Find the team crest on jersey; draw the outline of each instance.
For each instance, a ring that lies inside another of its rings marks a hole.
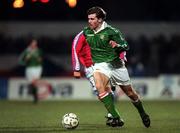
[[[100,35],[100,39],[102,39],[102,41],[105,37],[105,35]]]

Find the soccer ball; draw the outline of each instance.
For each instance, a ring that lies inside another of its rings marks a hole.
[[[64,115],[62,119],[62,126],[67,129],[73,129],[77,128],[79,124],[79,120],[76,114],[72,113],[68,113]]]

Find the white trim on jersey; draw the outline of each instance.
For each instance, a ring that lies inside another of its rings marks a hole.
[[[76,70],[80,70],[80,64],[77,53],[76,52],[76,46],[77,46],[80,35],[82,35],[83,31],[82,31],[76,35],[73,41],[73,49],[75,60],[73,63],[75,64],[74,69]]]

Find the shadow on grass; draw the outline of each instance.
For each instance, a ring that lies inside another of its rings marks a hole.
[[[61,132],[59,133],[68,132],[82,132],[89,133],[98,132],[98,133],[102,132],[104,133],[110,131],[117,131],[115,130],[119,131],[120,129],[123,130],[123,128],[113,128],[105,125],[99,124],[80,124],[82,125],[78,125],[80,126],[76,128],[78,129],[73,130],[69,129],[64,129],[63,127],[59,126],[54,126],[38,127],[31,127],[33,126],[29,127],[30,126],[25,127],[21,126],[17,127],[12,127],[8,126],[4,127],[0,127],[0,133],[9,133],[7,132],[12,133],[39,133],[44,132],[42,133],[50,132],[48,133],[53,132]]]

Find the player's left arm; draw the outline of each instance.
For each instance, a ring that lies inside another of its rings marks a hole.
[[[123,37],[122,33],[119,32],[121,31],[115,30],[114,31],[111,36],[109,43],[110,45],[118,51],[120,52],[121,51],[127,51],[129,48],[128,44],[124,37]]]

